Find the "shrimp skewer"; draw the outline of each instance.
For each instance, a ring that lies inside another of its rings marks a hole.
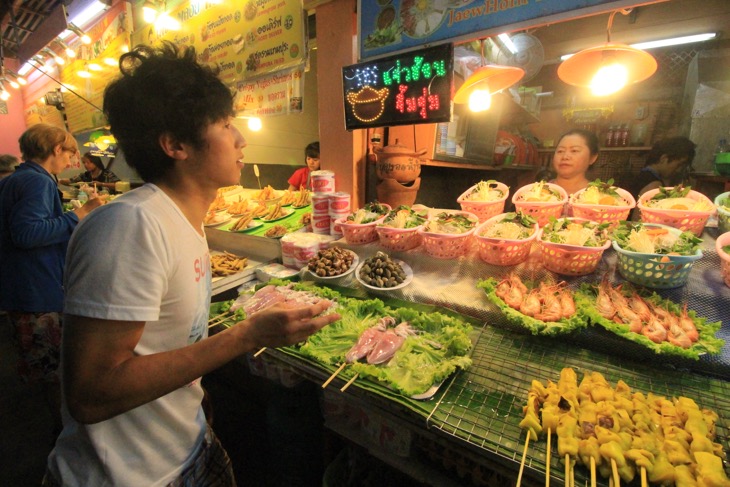
[[[604,278],[598,287],[598,295],[596,299],[596,307],[601,316],[610,320],[616,315],[616,309],[612,301],[608,290],[610,286],[609,282]]]

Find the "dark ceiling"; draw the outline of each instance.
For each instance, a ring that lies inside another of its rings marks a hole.
[[[64,6],[65,2],[61,0],[0,0],[0,32],[2,36],[2,54],[8,58],[18,58],[25,60],[39,50],[59,34],[63,29],[59,30],[62,21],[65,22]],[[29,50],[36,50],[28,55]],[[23,46],[27,46],[24,51]]]

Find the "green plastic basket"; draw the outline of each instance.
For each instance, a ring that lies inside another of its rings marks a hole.
[[[618,269],[623,278],[632,283],[649,288],[660,289],[669,289],[683,286],[688,278],[694,262],[700,259],[703,255],[700,249],[693,255],[687,256],[638,253],[622,249],[614,240],[612,244],[617,254]],[[667,228],[669,232],[677,235],[682,234],[681,230],[664,225],[655,224],[653,225],[648,224],[644,226],[654,228]]]
[[[724,233],[730,231],[730,211],[724,209],[722,203],[724,200],[728,200],[726,206],[730,207],[730,191],[719,194],[715,199],[714,204],[716,205],[718,213],[718,228],[720,233]],[[727,166],[730,167],[730,164]]]

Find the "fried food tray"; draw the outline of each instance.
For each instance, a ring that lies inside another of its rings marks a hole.
[[[727,452],[730,435],[730,383],[699,374],[681,374],[672,369],[658,368],[645,362],[627,360],[597,352],[581,350],[559,338],[549,338],[518,335],[487,325],[475,347],[472,366],[455,377],[427,420],[428,426],[456,438],[481,453],[514,470],[521,461],[527,434],[519,427],[531,380],[558,382],[561,368],[571,367],[577,372],[579,384],[585,372],[591,371],[600,372],[614,388],[620,378],[629,385],[633,391],[662,395],[668,398],[684,396],[694,399],[700,408],[710,408],[718,414],[715,442],[723,444]],[[536,442],[530,441],[526,456],[524,476],[545,480],[547,452],[545,435]],[[564,480],[564,467],[557,456],[557,436],[553,434],[550,467],[550,476],[561,484]],[[587,468],[577,466],[574,473],[576,485],[590,485],[590,474]],[[609,486],[608,480],[598,477],[598,485]]]

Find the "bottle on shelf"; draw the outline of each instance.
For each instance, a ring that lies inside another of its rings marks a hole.
[[[627,124],[623,124],[621,128],[620,135],[620,139],[618,144],[617,145],[621,147],[627,147],[629,144],[629,125]]]
[[[613,125],[608,127],[608,129],[606,133],[604,143],[605,147],[612,147],[615,130],[616,130],[614,126]]]

